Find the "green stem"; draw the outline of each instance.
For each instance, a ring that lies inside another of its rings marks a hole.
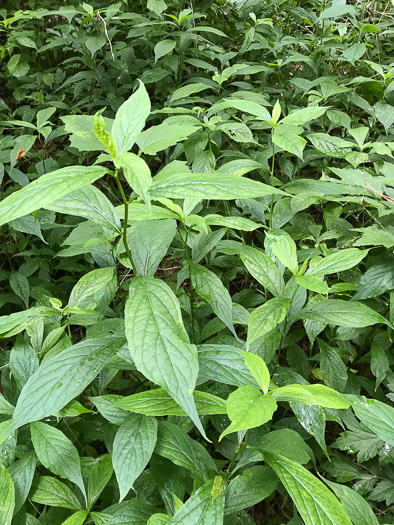
[[[129,204],[118,176],[118,170],[116,169],[114,176],[124,203],[125,212],[124,213],[123,233],[122,237],[127,256],[129,260],[135,275],[138,275],[138,273],[132,257],[132,255],[128,243],[127,236],[128,216]]]
[[[279,365],[280,355],[280,353],[282,348],[283,340],[285,336],[287,328],[288,322],[288,317],[286,312],[286,315],[284,323],[283,332],[281,335],[280,343],[279,345],[277,361],[277,365]],[[291,304],[300,286],[298,284],[291,298],[290,306],[291,308]]]
[[[273,188],[274,184],[274,179],[275,159],[275,145],[273,141],[272,143],[272,154],[271,173],[271,185]],[[274,195],[272,195],[270,210],[269,228],[271,229],[272,225],[272,220],[274,201]]]
[[[187,243],[189,232],[189,228],[188,230],[185,225],[186,230],[186,234],[184,242],[185,253],[187,261],[189,272],[189,282],[190,288],[189,293],[190,303],[191,325],[191,335],[190,340],[193,345],[195,341],[195,315],[193,297],[193,290],[194,288],[192,280],[191,271],[191,266],[192,266],[188,248]]]

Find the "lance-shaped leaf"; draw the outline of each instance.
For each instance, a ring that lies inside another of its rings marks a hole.
[[[152,185],[150,190],[151,198],[173,198],[184,199],[188,197],[204,199],[219,199],[223,200],[246,199],[278,194],[283,195],[288,195],[276,188],[251,179],[229,175],[224,175],[219,173],[209,174],[194,174],[180,173],[158,176]]]
[[[318,302],[308,305],[295,315],[297,319],[310,320],[339,326],[361,328],[373,325],[379,323],[389,324],[389,322],[381,315],[364,304],[352,301],[348,301],[337,299],[328,299],[323,301]]]
[[[279,401],[291,401],[299,403],[303,403],[330,408],[343,409],[349,408],[351,403],[344,398],[340,393],[326,386],[317,384],[310,385],[290,384],[277,389],[276,389],[271,392],[272,396]]]
[[[187,416],[186,412],[181,408],[165,390],[161,388],[157,388],[128,396],[117,400],[112,406],[115,408],[127,410],[149,416],[164,416],[168,415]],[[193,393],[197,410],[200,415],[214,415],[227,413],[225,400],[208,393],[195,390]],[[92,400],[99,400],[103,398],[89,398]]]
[[[44,362],[39,368],[29,379],[21,391],[14,413],[13,429],[17,428],[29,422],[40,420],[58,412],[85,389],[110,359],[124,345],[124,340],[113,336],[86,340],[68,348],[55,357]]]
[[[307,275],[315,275],[323,277],[325,275],[336,273],[350,269],[359,263],[367,255],[369,250],[360,250],[356,248],[348,248],[331,254],[326,257],[322,258],[315,264],[308,269]]]
[[[146,276],[133,278],[129,290],[129,295],[125,309],[126,331],[130,352],[138,370],[150,380],[164,388],[185,411],[193,421],[202,434],[206,435],[199,419],[193,396],[193,391],[195,387],[198,374],[197,348],[190,344],[183,323],[179,303],[175,295],[166,283],[155,278]]]
[[[209,480],[201,487],[185,502],[168,523],[168,525],[183,525],[190,524],[209,525],[213,524],[218,525],[222,525],[224,518],[225,492],[223,486],[218,495],[214,485],[216,480]]]
[[[0,202],[0,226],[6,223],[45,207],[60,198],[94,182],[106,173],[108,169],[97,166],[69,166],[41,176],[36,180],[19,190],[13,193]]]
[[[129,240],[132,256],[138,273],[142,275],[154,275],[161,261],[166,254],[171,243],[176,233],[177,225],[175,219],[165,219],[161,220],[146,221],[138,223],[133,230]]]
[[[255,309],[250,315],[248,321],[248,342],[250,343],[274,329],[277,324],[283,321],[290,305],[290,300],[285,298],[278,297],[271,299],[261,306]]]
[[[370,399],[360,398],[360,401],[354,404],[353,409],[358,418],[380,438],[394,447],[394,408],[375,399]]]
[[[113,445],[112,461],[120,492],[120,501],[122,501],[132,487],[135,481],[142,472],[148,463],[155,447],[157,439],[157,429],[158,425],[157,420],[153,417],[148,417],[141,414],[130,414],[119,428],[116,434]]]
[[[351,525],[350,519],[339,502],[334,495],[323,483],[300,464],[273,452],[264,452],[264,459],[276,472],[293,500],[300,514],[306,525]]]
[[[213,472],[217,472],[217,466],[207,450],[202,444],[190,437],[184,429],[174,424],[164,421],[160,421],[158,429],[158,436],[155,453],[170,460],[177,465],[185,468],[197,475],[207,480]]]
[[[232,302],[230,294],[223,284],[220,278],[215,275],[212,271],[198,264],[191,264],[191,274],[192,282],[198,294],[210,304],[214,312],[226,325],[236,337],[236,333],[233,325],[232,316]]]
[[[12,520],[15,503],[15,491],[13,482],[9,473],[4,466],[0,462],[0,523],[3,525],[10,525]]]
[[[96,187],[89,185],[52,202],[44,207],[58,213],[76,216],[83,217],[103,226],[113,231],[119,231],[120,227],[120,222],[119,217],[114,207],[107,197]]]
[[[29,497],[32,501],[40,504],[71,509],[77,511],[81,508],[81,506],[75,494],[63,483],[55,478],[48,476],[43,476],[34,482]]]
[[[243,244],[241,251],[241,258],[250,274],[263,286],[269,290],[275,297],[283,295],[285,286],[283,278],[277,266],[262,250]]]
[[[265,395],[268,391],[270,379],[270,374],[266,364],[261,357],[257,355],[250,352],[245,352],[241,351],[241,355],[242,355],[248,368],[256,380]]]
[[[270,247],[272,251],[282,264],[288,268],[295,276],[298,272],[298,266],[296,248],[295,242],[287,235],[275,235],[268,233],[265,235],[270,242]]]
[[[41,422],[33,422],[30,425],[32,439],[35,451],[41,463],[55,474],[63,478],[68,479],[78,486],[86,497],[85,487],[82,479],[80,459],[77,450],[73,444],[61,431],[56,428]]]
[[[112,126],[111,133],[115,141],[117,155],[120,156],[124,153],[129,151],[136,141],[137,135],[141,132],[150,113],[151,106],[148,94],[143,83],[140,81],[139,87],[135,93],[130,96],[128,100],[123,103],[118,110]]]
[[[341,502],[347,514],[348,514],[354,525],[379,525],[379,522],[368,502],[356,491],[345,485],[324,480],[327,485],[332,489]]]
[[[14,515],[18,512],[26,500],[32,484],[37,462],[37,458],[34,452],[32,452],[18,461],[14,462],[8,469],[15,487],[15,504]]]

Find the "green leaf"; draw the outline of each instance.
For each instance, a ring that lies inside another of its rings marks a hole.
[[[352,521],[354,525],[378,525],[379,523],[373,511],[367,502],[359,493],[347,486],[336,483],[326,480],[324,480],[333,491],[339,499],[344,509]]]
[[[347,47],[346,48],[343,53],[344,58],[348,61],[354,64],[355,61],[358,60],[366,53],[367,49],[366,45],[362,43],[356,43],[352,45]]]
[[[245,231],[253,231],[261,226],[260,225],[250,220],[243,217],[223,217],[219,215],[212,214],[204,217],[206,222],[210,226],[223,226],[229,228]]]
[[[85,510],[80,510],[71,516],[66,520],[61,524],[63,525],[83,525],[89,513],[89,511]]]
[[[199,373],[198,384],[211,380],[234,386],[246,386],[254,383],[254,378],[245,363],[242,353],[238,348],[226,345],[212,344],[198,345]],[[198,411],[197,395],[202,393],[194,391]],[[227,413],[226,408],[224,413]]]
[[[394,108],[391,104],[387,104],[381,100],[374,105],[375,116],[378,120],[384,127],[386,131],[391,127],[394,122]]]
[[[357,417],[382,440],[388,443],[392,446],[394,446],[394,408],[380,401],[373,399],[360,398],[359,402],[353,404],[353,409]]]
[[[149,197],[148,193],[152,183],[152,180],[150,168],[142,158],[132,153],[124,153],[114,161],[116,166],[123,169],[124,175],[131,188],[149,204]]]
[[[11,350],[9,363],[11,371],[21,388],[23,387],[31,376],[39,367],[39,362],[35,350],[28,344],[26,340],[17,338],[14,348]]]
[[[197,83],[192,83],[182,87],[175,90],[171,96],[171,104],[177,100],[188,97],[193,94],[209,89],[210,87],[209,85],[199,82],[195,82]]]
[[[277,483],[277,478],[273,471],[267,467],[256,465],[243,471],[241,475],[237,476],[229,483],[226,494],[225,515],[231,514],[248,507],[252,507],[272,494],[276,487]]]
[[[58,412],[85,389],[110,359],[124,344],[125,340],[110,336],[105,338],[85,340],[64,350],[57,356],[44,362],[30,378],[23,388],[15,409],[13,427],[17,428],[27,423],[42,419]]]
[[[231,297],[228,291],[224,286],[221,280],[212,272],[206,268],[200,265],[192,263],[191,268],[191,278],[197,293],[210,304],[214,312],[226,325],[232,333],[236,336],[235,330],[233,326],[232,315],[232,302]]]
[[[111,231],[119,232],[120,226],[120,221],[115,209],[107,197],[98,189],[89,185],[52,202],[43,208],[59,213],[83,217],[103,226]]]
[[[269,122],[271,122],[272,118],[269,112],[264,106],[260,105],[255,102],[246,100],[233,98],[232,97],[218,103],[218,109],[231,108],[237,109],[243,113],[248,113],[254,115],[257,119]],[[212,110],[216,109],[214,105],[211,109]]]
[[[351,525],[349,518],[343,508],[335,497],[319,479],[312,475],[309,471],[299,464],[273,452],[264,452],[264,459],[276,472],[293,500],[302,518],[306,525]]]
[[[74,147],[80,151],[99,151],[104,149],[102,143],[96,136],[93,129],[94,123],[94,116],[84,115],[70,115],[59,118],[64,122],[66,131],[71,134],[70,140],[72,148]],[[110,131],[113,123],[112,119],[103,118],[106,125],[107,130]]]
[[[11,525],[12,518],[15,505],[15,491],[13,482],[10,474],[4,466],[0,462],[0,518],[2,525]]]
[[[270,291],[275,297],[283,295],[285,286],[283,278],[278,268],[275,264],[262,250],[243,244],[241,251],[241,258],[247,269],[251,274],[259,283]]]
[[[88,483],[88,508],[90,509],[95,503],[106,486],[112,475],[113,471],[111,456],[107,453],[96,459],[91,469],[89,474]]]
[[[298,432],[287,428],[272,431],[264,435],[258,445],[251,447],[256,449],[263,453],[266,451],[277,453],[291,460],[301,464],[305,464],[314,459],[313,453],[309,446],[305,442]]]
[[[214,480],[210,480],[192,494],[192,495],[175,514],[169,522],[168,520],[168,525],[189,525],[187,524],[209,525],[213,524],[218,525],[222,525],[224,516],[225,495],[224,491],[214,499],[212,495]]]
[[[257,355],[250,352],[241,352],[241,354],[244,358],[247,366],[250,371],[262,390],[264,394],[267,394],[269,388],[270,378],[270,374],[266,364],[261,357]]]
[[[154,49],[155,59],[155,63],[161,58],[166,55],[170,53],[174,49],[176,45],[176,41],[174,40],[167,39],[159,41],[156,45]]]
[[[106,290],[111,281],[116,280],[113,268],[109,267],[110,268],[102,268],[86,273],[76,284],[71,291],[68,303],[68,306],[82,308],[94,308],[99,305],[103,298],[105,298]]]
[[[13,405],[8,402],[0,392],[0,414],[7,415],[12,415],[14,411],[14,409]]]
[[[99,110],[94,116],[93,126],[93,130],[96,136],[100,141],[107,149],[110,153],[112,157],[116,157],[116,149],[115,142],[110,132],[106,130],[106,124],[104,119],[101,114],[103,110]]]
[[[301,126],[280,124],[274,128],[272,135],[272,139],[274,143],[282,149],[297,156],[302,160],[303,158],[303,151],[307,142],[307,141],[299,135],[304,131]]]
[[[111,131],[115,141],[117,155],[120,156],[124,153],[129,151],[136,141],[137,137],[143,128],[151,110],[151,106],[148,94],[143,83],[139,80],[139,86],[135,93],[130,96],[128,100],[121,105],[116,114]]]
[[[274,235],[268,232],[267,232],[266,236],[270,243],[270,247],[272,251],[282,264],[288,268],[294,275],[298,275],[298,265],[296,247],[295,243],[290,236],[286,235]]]
[[[318,343],[319,345],[321,358],[320,359],[320,365],[323,376],[324,383],[329,387],[340,392],[344,391],[348,379],[347,372],[347,368],[337,351],[322,340],[318,339]]]
[[[226,435],[236,431],[244,430],[260,426],[270,420],[277,408],[277,404],[274,398],[268,395],[264,395],[254,387],[251,386],[239,387],[235,392],[231,393],[227,401],[227,410],[231,423],[221,435],[218,441],[221,441]]]
[[[15,488],[15,504],[14,515],[18,512],[26,500],[31,487],[36,468],[37,460],[36,455],[32,452],[23,458],[15,462],[8,468]]]
[[[131,414],[127,418],[121,425],[116,434],[113,445],[112,461],[120,492],[120,502],[124,499],[136,480],[149,462],[157,441],[157,430],[158,426],[157,419],[139,414]]]
[[[203,445],[190,437],[182,428],[174,424],[164,421],[159,421],[158,436],[155,453],[168,459],[179,466],[187,469],[206,480],[210,478],[212,473],[217,473],[217,468],[215,462]]]
[[[338,409],[346,409],[351,405],[341,394],[330,388],[323,385],[316,384],[310,385],[290,384],[274,390],[270,393],[277,401],[291,401],[299,403],[304,403],[324,407]]]
[[[42,476],[34,484],[29,496],[29,498],[34,502],[49,506],[67,508],[76,511],[80,510],[81,506],[76,496],[65,484],[54,478],[49,476]]]
[[[125,310],[126,331],[130,352],[138,370],[151,381],[165,389],[189,416],[203,435],[206,435],[199,419],[192,393],[195,387],[198,371],[197,348],[190,344],[183,323],[179,304],[177,298],[167,284],[152,277],[143,276],[134,278],[131,283]]]
[[[30,287],[27,277],[19,272],[11,272],[10,276],[9,281],[11,288],[16,295],[24,302],[26,308],[30,307],[29,306]]]
[[[296,279],[297,284],[307,289],[317,293],[323,294],[327,294],[329,289],[328,284],[320,278],[316,276],[310,275],[304,275],[302,276],[298,276]]]
[[[314,265],[311,264],[307,272],[307,275],[314,275],[322,277],[329,274],[341,272],[349,269],[360,263],[366,256],[369,250],[361,250],[354,248],[346,249],[333,253],[323,258],[313,259]]]
[[[361,328],[379,323],[383,323],[388,324],[388,321],[382,316],[364,304],[352,301],[348,301],[337,299],[329,299],[311,304],[306,307],[295,315],[299,319],[317,321],[328,324],[347,327]]]
[[[327,111],[328,107],[310,106],[292,112],[287,116],[281,120],[281,125],[301,126],[307,122],[317,119],[321,116]]]
[[[41,422],[32,422],[30,426],[32,440],[35,451],[40,462],[53,473],[71,481],[79,487],[86,498],[86,494],[81,472],[80,459],[77,450],[70,440],[59,430],[56,428]]]
[[[177,222],[173,219],[167,219],[163,220],[156,220],[139,222],[132,232],[130,238],[129,244],[135,266],[140,275],[154,275],[160,263],[168,251],[168,249],[176,233],[177,227]]]
[[[170,124],[165,121],[161,125],[153,126],[147,130],[138,135],[137,142],[141,152],[148,155],[155,155],[156,153],[176,144],[177,143],[184,140],[199,129],[195,124],[184,124],[180,125],[174,124]]]
[[[102,167],[94,166],[87,167],[83,166],[70,166],[52,172],[42,176],[21,189],[11,194],[0,202],[0,226],[18,218],[45,207],[61,197],[62,197],[92,183],[107,173],[107,169]]]
[[[165,416],[170,415],[187,416],[186,412],[182,409],[164,389],[159,388],[127,396],[117,401],[112,405],[115,407],[151,416]],[[201,415],[206,415],[227,414],[225,401],[218,397],[208,393],[194,390],[193,394],[197,411]],[[90,398],[93,400],[99,398]]]
[[[261,306],[252,311],[248,320],[248,331],[247,342],[250,344],[257,339],[263,336],[275,328],[277,324],[282,322],[285,319],[287,311],[290,305],[290,300],[280,297],[276,297],[268,301]]]
[[[151,188],[151,198],[175,198],[184,199],[188,197],[204,199],[219,199],[223,200],[246,199],[277,194],[286,195],[285,193],[275,188],[253,180],[229,175],[215,174],[190,174],[181,173],[177,174],[170,174],[166,176],[157,176]]]
[[[147,5],[148,9],[154,12],[159,16],[167,9],[167,4],[163,1],[165,0],[148,0]]]

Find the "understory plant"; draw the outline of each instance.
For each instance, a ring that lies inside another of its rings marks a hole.
[[[124,0],[109,5],[33,0],[0,7],[0,251],[0,525],[31,525],[260,525],[390,525],[394,517],[394,385],[392,340],[394,324],[394,134],[393,44],[394,10],[391,2],[264,0],[173,2]]]

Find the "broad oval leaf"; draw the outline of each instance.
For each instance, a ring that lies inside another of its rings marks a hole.
[[[231,422],[230,426],[221,434],[219,441],[228,434],[237,431],[258,427],[270,420],[277,407],[276,399],[269,395],[264,395],[254,387],[251,386],[239,387],[235,392],[231,393],[227,401],[227,412]]]

